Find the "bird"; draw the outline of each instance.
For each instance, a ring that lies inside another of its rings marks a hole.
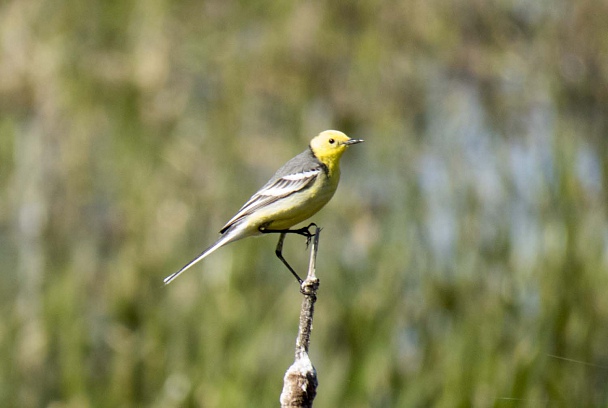
[[[342,132],[335,130],[327,130],[320,133],[310,141],[308,148],[280,167],[267,183],[257,191],[223,227],[220,231],[220,237],[210,246],[180,269],[164,279],[164,283],[168,284],[184,272],[218,249],[228,244],[244,238],[272,233],[281,233],[275,252],[277,256],[302,285],[302,280],[282,255],[283,240],[288,233],[298,234],[307,237],[307,244],[314,235],[309,230],[314,224],[298,229],[289,229],[308,219],[319,211],[333,196],[340,180],[340,159],[349,146],[363,142],[361,139],[352,139]]]

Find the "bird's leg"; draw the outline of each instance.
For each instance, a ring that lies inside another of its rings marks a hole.
[[[297,229],[292,229],[272,230],[266,229],[262,227],[258,230],[262,233],[277,233],[286,234],[290,233],[305,236],[307,249],[312,239],[315,235],[315,233],[310,232],[310,228],[318,226],[314,223],[310,223],[308,226]]]
[[[283,244],[286,234],[286,232],[281,232],[278,243],[277,244],[275,252],[276,255],[283,263],[289,270],[297,280],[301,287],[303,281],[295,271],[289,264],[282,255],[282,252]]]
[[[301,286],[303,281],[295,271],[289,264],[282,255],[282,251],[284,240],[287,234],[297,234],[306,237],[306,244],[307,249],[312,239],[315,235],[314,233],[310,232],[310,228],[318,226],[314,223],[308,224],[308,226],[293,230],[289,229],[277,230],[270,230],[260,226],[259,231],[262,233],[279,233],[280,237],[275,251],[276,256],[278,257],[294,276]]]

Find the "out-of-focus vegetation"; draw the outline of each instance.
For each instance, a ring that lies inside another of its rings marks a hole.
[[[344,155],[342,183],[333,201],[313,220],[324,227],[318,264],[321,281],[311,352],[320,377],[317,407],[607,407],[608,403],[608,7],[607,1],[490,1],[312,2],[7,0],[0,9],[0,407],[182,407],[277,406],[284,372],[292,360],[300,300],[297,284],[274,256],[275,236],[243,241],[222,249],[166,288],[161,281],[216,239],[218,229],[283,162],[303,150],[311,136],[332,127],[367,140]],[[285,251],[291,262],[303,271],[307,258],[303,240],[289,237]]]

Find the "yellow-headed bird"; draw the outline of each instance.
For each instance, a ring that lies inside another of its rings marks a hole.
[[[255,236],[267,233],[282,233],[275,253],[301,284],[302,280],[281,255],[282,244],[286,233],[294,233],[306,236],[309,240],[312,235],[307,227],[296,230],[289,230],[293,226],[304,221],[319,211],[333,196],[338,186],[340,175],[339,161],[347,147],[364,141],[357,139],[351,139],[342,132],[334,130],[328,130],[321,133],[311,140],[309,148],[283,165],[267,183],[249,199],[237,213],[220,231],[221,235],[217,241],[178,271],[163,280],[166,285],[182,273],[222,246],[246,237]]]

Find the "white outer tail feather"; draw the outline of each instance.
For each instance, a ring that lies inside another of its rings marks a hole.
[[[165,285],[170,283],[180,275],[184,272],[189,269],[210,254],[221,247],[227,244],[248,236],[247,234],[243,234],[244,230],[243,228],[239,228],[237,227],[225,232],[215,243],[206,249],[200,254],[186,265],[176,272],[166,277],[163,281]]]

